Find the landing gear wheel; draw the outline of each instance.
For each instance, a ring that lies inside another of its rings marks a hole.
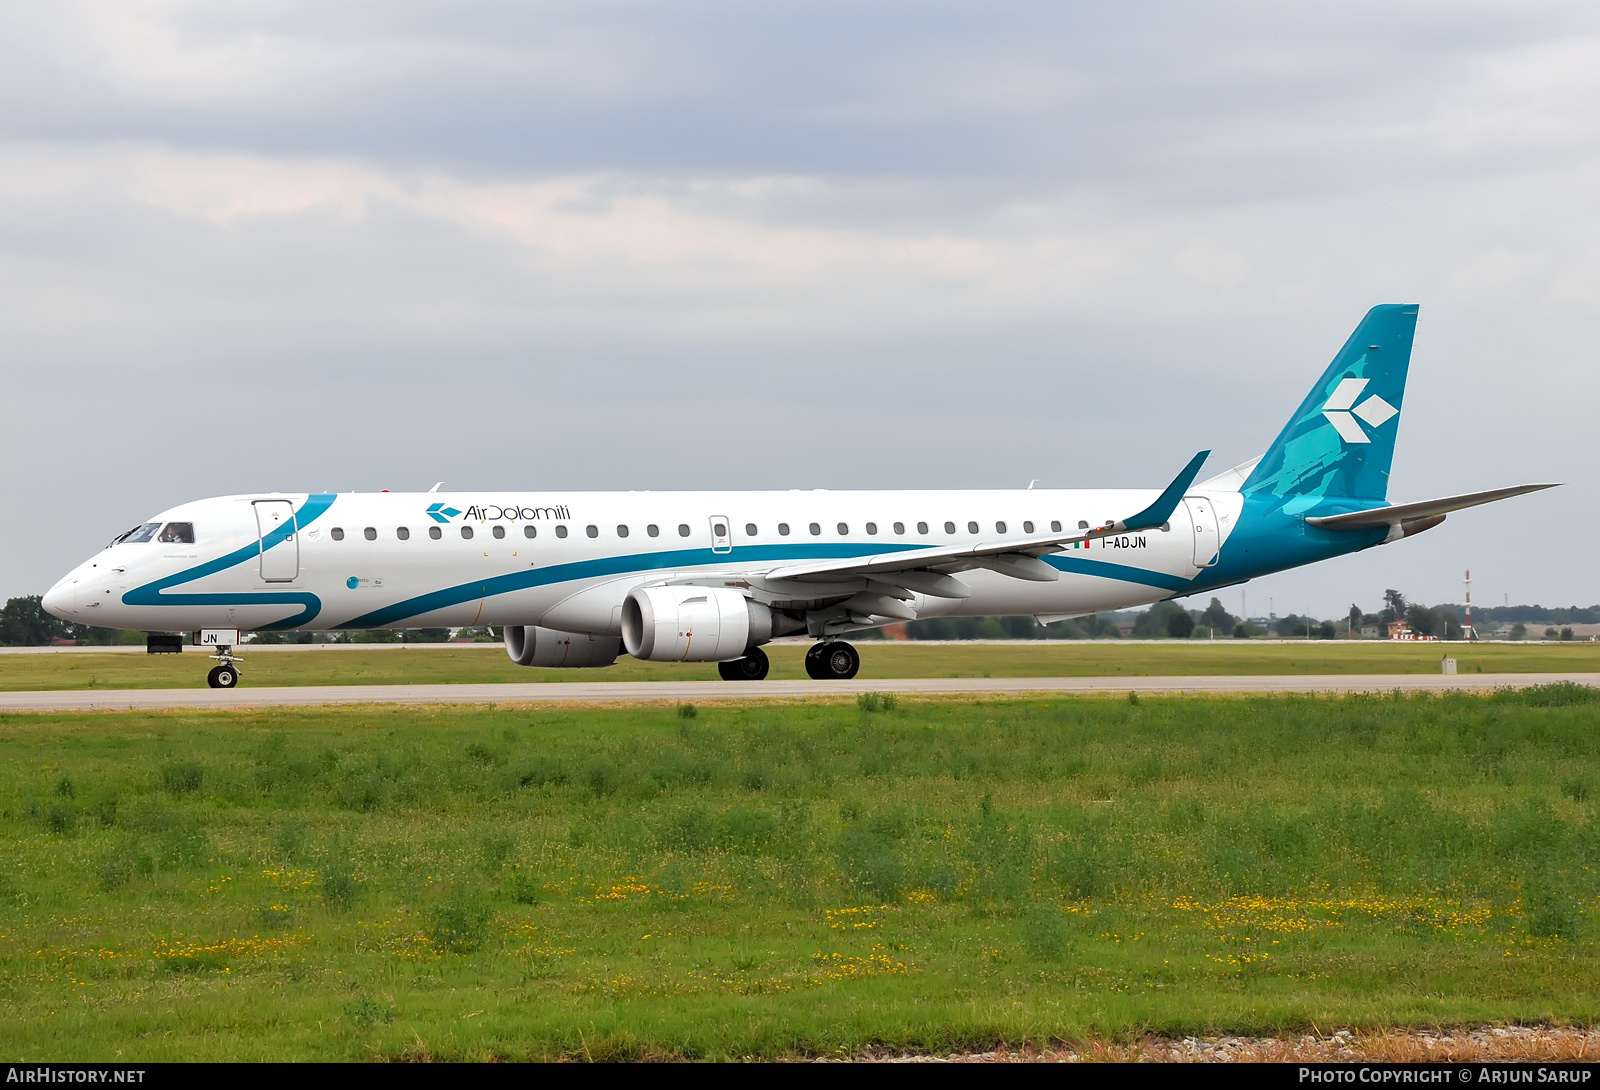
[[[207,678],[210,687],[220,689],[230,689],[237,686],[239,678],[238,670],[230,664],[223,664],[211,669]]]
[[[750,650],[743,658],[718,663],[719,673],[723,680],[734,681],[760,681],[767,677],[769,670],[769,661],[767,655],[758,647]]]
[[[816,645],[807,653],[805,664],[808,676],[818,680],[848,680],[855,677],[859,670],[860,662],[859,654],[853,646],[841,641],[828,641]]]

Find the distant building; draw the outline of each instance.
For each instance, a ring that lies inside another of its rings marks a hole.
[[[1417,634],[1406,621],[1402,619],[1387,623],[1387,638],[1391,640],[1404,641],[1411,641],[1430,638]]]
[[[1118,620],[1114,622],[1119,634],[1124,638],[1132,637],[1136,622],[1132,620]]]
[[[1375,623],[1362,625],[1359,631],[1360,637],[1364,639],[1376,639],[1380,637],[1379,625]]]

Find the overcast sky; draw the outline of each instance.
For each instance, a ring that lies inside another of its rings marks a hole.
[[[1390,496],[1396,502],[1541,479],[1568,487],[1455,516],[1423,538],[1251,584],[1250,612],[1378,608],[1385,586],[1424,601],[1456,601],[1468,566],[1479,602],[1596,603],[1594,463],[1600,264],[1600,7],[1578,3],[1105,4],[331,3],[51,3],[0,5],[0,399],[11,532],[0,538],[0,596],[39,592],[117,532],[185,498],[260,489],[589,488],[1159,486],[1203,446],[1215,472],[1261,453],[1366,309],[1379,301],[1423,304]]]

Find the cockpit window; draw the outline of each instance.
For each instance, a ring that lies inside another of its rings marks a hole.
[[[143,525],[130,530],[113,541],[113,544],[124,543],[142,543],[150,541],[162,524],[158,522]]]
[[[172,522],[167,524],[160,534],[157,540],[161,543],[170,543],[195,544],[194,526],[190,522]]]

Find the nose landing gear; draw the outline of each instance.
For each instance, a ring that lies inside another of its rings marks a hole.
[[[860,662],[859,654],[853,646],[843,641],[823,641],[814,645],[805,656],[805,668],[808,676],[816,680],[847,680],[855,677],[859,670]]]
[[[232,648],[228,646],[221,646],[210,657],[219,661],[219,665],[212,668],[207,675],[208,686],[217,689],[230,689],[236,687],[239,681],[239,671],[234,664],[241,659],[232,653]]]

